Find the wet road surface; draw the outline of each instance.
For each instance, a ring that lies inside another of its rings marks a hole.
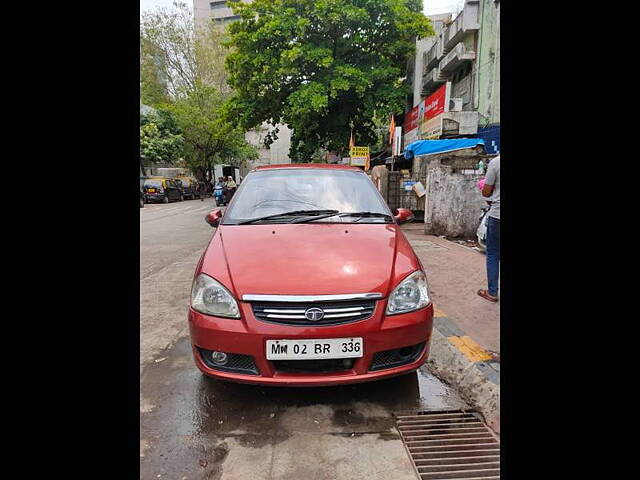
[[[301,480],[360,479],[409,480],[417,477],[395,427],[392,413],[412,409],[436,410],[465,408],[457,393],[434,377],[423,367],[419,372],[387,380],[349,386],[308,388],[263,387],[229,383],[204,377],[193,364],[186,318],[190,286],[195,265],[214,231],[202,219],[214,207],[211,199],[163,205],[147,205],[141,211],[141,315],[140,466],[142,479],[210,480],[255,479]]]
[[[193,364],[188,336],[183,337],[146,367],[142,377],[141,402],[141,478],[188,479],[405,479],[414,479],[415,475],[394,424],[392,413],[412,409],[436,410],[464,408],[464,404],[457,394],[425,370],[388,380],[348,386],[308,388],[264,387],[230,383],[204,377]]]

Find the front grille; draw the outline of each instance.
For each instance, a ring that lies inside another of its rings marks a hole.
[[[284,360],[272,361],[277,371],[291,373],[328,373],[338,371],[351,370],[356,359],[350,358],[348,359],[333,359],[311,360]]]
[[[425,342],[407,347],[379,352],[375,353],[373,359],[370,369],[372,371],[395,367],[411,363],[415,361],[420,355],[425,345]]]
[[[355,301],[309,302],[252,302],[253,314],[260,320],[276,323],[292,325],[336,325],[363,320],[372,316],[375,306],[375,300],[361,300]],[[310,308],[318,308],[324,310],[324,318],[314,321],[307,319],[305,312]]]
[[[200,353],[203,361],[209,368],[228,372],[258,375],[259,373],[253,357],[249,355],[231,353],[227,353],[228,359],[227,363],[223,366],[213,363],[210,358],[211,350],[199,348]]]

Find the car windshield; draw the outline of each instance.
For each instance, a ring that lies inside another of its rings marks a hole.
[[[357,212],[374,212],[386,216],[357,216],[358,223],[387,223],[391,221],[391,213],[373,184],[365,174],[356,171],[325,169],[291,169],[259,170],[247,175],[236,194],[231,205],[224,216],[223,224],[237,224],[264,217],[292,212],[322,210],[334,210],[340,213]],[[355,218],[347,216],[322,216],[317,222],[334,222],[351,223]],[[264,222],[273,222],[292,221],[292,218],[277,217],[272,219],[265,219]]]
[[[146,180],[144,184],[145,187],[153,187],[158,188],[162,187],[162,182],[159,180]]]

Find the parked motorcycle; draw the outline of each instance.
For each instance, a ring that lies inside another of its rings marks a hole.
[[[220,186],[219,188],[217,185],[214,189],[214,196],[216,204],[216,206],[221,206],[225,205],[225,193],[224,188]]]

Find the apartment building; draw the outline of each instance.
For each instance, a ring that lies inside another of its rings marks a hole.
[[[450,14],[430,16],[435,32],[434,36],[416,40],[416,54],[408,69],[408,79],[412,86],[412,94],[408,99],[403,132],[403,142],[405,146],[416,140],[428,138],[452,138],[464,136],[477,136],[482,138],[486,134],[490,140],[487,148],[492,154],[499,150],[499,0],[467,0],[461,12],[455,18]]]

